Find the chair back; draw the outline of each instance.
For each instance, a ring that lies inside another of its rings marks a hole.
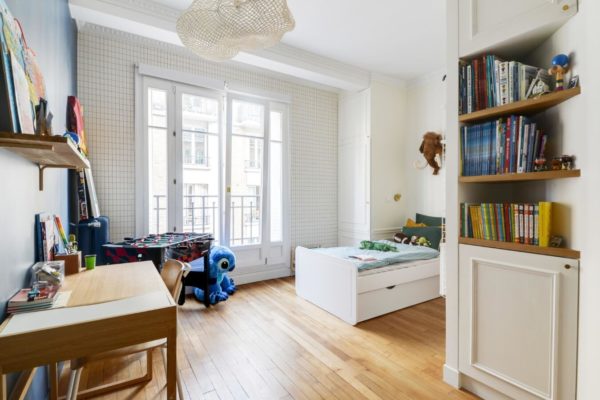
[[[163,267],[160,275],[172,296],[175,301],[178,301],[182,287],[182,279],[184,275],[186,269],[185,264],[177,260],[172,259],[168,259],[165,263]]]

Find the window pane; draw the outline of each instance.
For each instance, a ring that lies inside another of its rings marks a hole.
[[[262,166],[260,161],[263,153],[263,139],[233,136],[232,141],[231,171],[231,203],[230,244],[235,245],[259,244],[261,240],[261,222]]]
[[[219,102],[215,99],[184,93],[181,96],[183,138],[182,142],[183,150],[183,200],[182,209],[176,212],[183,212],[183,232],[212,233],[215,238],[219,238],[220,214],[219,189],[219,135],[220,131]]]
[[[283,173],[282,150],[282,143],[274,141],[271,141],[269,152],[270,160],[269,174],[270,188],[270,207],[271,229],[270,235],[273,242],[279,241],[283,241],[283,214],[282,210],[283,202]]]
[[[204,132],[219,133],[219,102],[215,99],[198,96],[184,93],[181,98],[182,102],[182,122],[183,130],[187,131]]]
[[[155,128],[148,128],[149,146],[149,166],[150,188],[149,192],[150,196],[149,203],[149,233],[160,233],[168,231],[167,224],[167,209],[168,205],[167,192],[168,169],[167,164],[167,129]]]
[[[236,100],[232,100],[232,133],[238,135],[262,137],[264,136],[264,105]]]
[[[150,126],[166,128],[167,126],[167,95],[166,91],[157,89],[149,88],[148,91],[148,121]]]

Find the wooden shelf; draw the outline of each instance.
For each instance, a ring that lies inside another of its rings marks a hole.
[[[575,96],[579,95],[581,91],[579,86],[574,88],[550,93],[537,98],[524,100],[507,104],[502,106],[487,109],[465,114],[459,116],[459,122],[463,123],[474,122],[493,118],[503,116],[515,114],[531,115],[540,112],[557,105]]]
[[[509,242],[505,242],[459,237],[459,244],[469,245],[499,249],[537,254],[574,259],[580,259],[580,251],[566,248],[542,247]]]
[[[73,141],[65,137],[59,136],[45,136],[25,134],[17,134],[5,132],[0,132],[0,146],[25,158],[39,166],[39,182],[40,190],[43,190],[43,172],[45,168],[85,169],[90,167],[89,161],[79,151]]]
[[[534,181],[550,180],[568,178],[580,177],[581,171],[577,169],[573,170],[566,170],[548,171],[525,173],[516,173],[492,175],[474,176],[459,176],[459,182],[464,183],[502,183],[511,182]]]

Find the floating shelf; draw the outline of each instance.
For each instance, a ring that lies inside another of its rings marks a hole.
[[[459,116],[459,122],[463,123],[474,122],[507,115],[517,114],[530,115],[543,111],[559,104],[575,96],[579,95],[581,91],[579,86],[574,88],[550,93],[536,98],[519,101],[496,107],[465,114]]]
[[[0,132],[0,146],[25,158],[38,165],[39,169],[39,189],[43,191],[43,172],[45,168],[52,168],[83,169],[90,167],[89,161],[81,154],[73,141],[65,137],[59,136],[45,136],[25,134],[17,134],[5,132]]]
[[[524,173],[515,173],[491,175],[473,176],[459,176],[459,182],[464,183],[498,183],[530,181],[535,181],[550,180],[568,178],[580,177],[581,171],[577,169],[575,170],[564,170],[548,171]]]
[[[469,245],[499,249],[537,254],[574,259],[580,259],[580,251],[566,248],[542,247],[509,242],[505,242],[470,238],[459,237],[459,244]]]

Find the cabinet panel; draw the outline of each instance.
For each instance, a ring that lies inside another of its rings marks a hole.
[[[471,246],[460,245],[460,358],[459,366],[461,372],[511,397],[521,399],[575,399],[578,279],[578,261],[574,260]]]
[[[513,45],[548,34],[577,12],[577,0],[505,0],[501,1],[493,0],[460,0],[459,5],[459,56],[471,55],[505,43]]]

